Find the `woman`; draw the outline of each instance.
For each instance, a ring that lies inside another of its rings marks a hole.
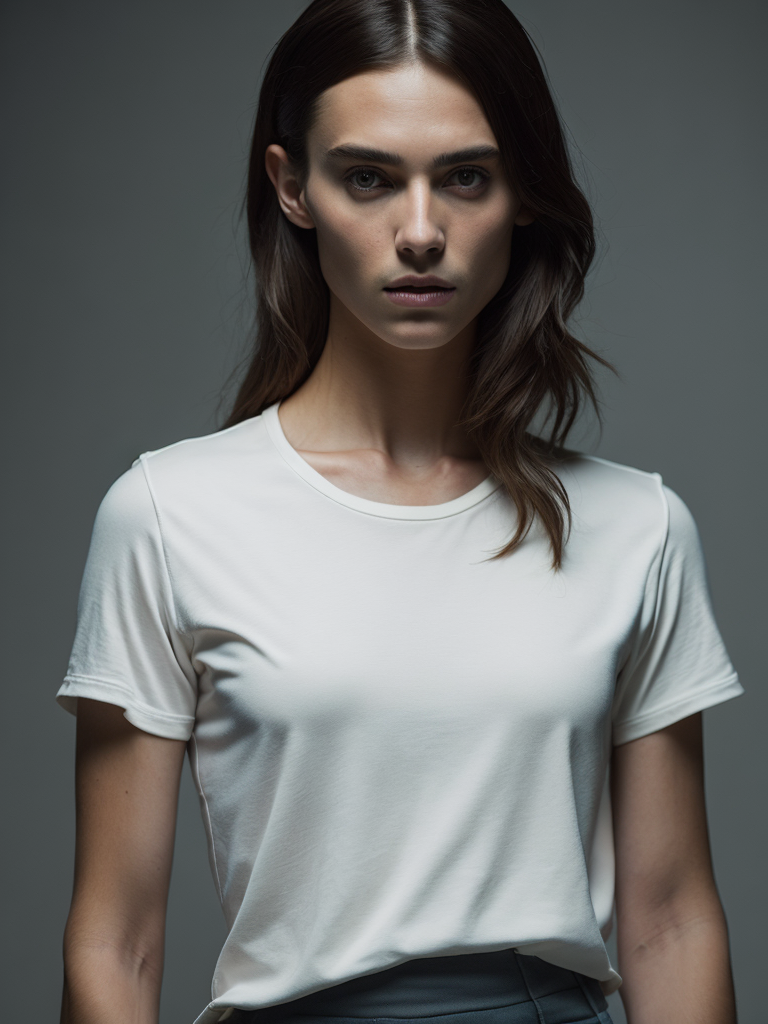
[[[224,1021],[445,1018],[444,1024],[609,1024],[605,995],[620,988],[630,1022],[736,1022],[726,923],[713,878],[703,796],[701,710],[743,693],[714,621],[696,525],[686,505],[657,475],[569,450],[563,445],[583,397],[595,401],[587,350],[566,329],[594,253],[592,217],[572,174],[558,118],[533,46],[502,0],[314,0],[281,40],[264,77],[253,140],[247,206],[258,299],[258,346],[223,429],[141,455],[110,489],[99,508],[81,590],[77,632],[59,703],[77,716],[77,877],[65,937],[64,1024],[99,1024],[115,1013],[141,1024],[157,1021],[176,802],[184,751],[188,751],[208,837],[211,867],[229,929],[198,1024]],[[528,429],[547,400],[553,426],[545,440]],[[616,902],[620,974],[605,950]]]

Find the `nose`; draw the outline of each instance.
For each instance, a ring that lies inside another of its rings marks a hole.
[[[429,182],[415,181],[402,194],[401,201],[397,206],[397,215],[395,239],[396,248],[401,252],[418,256],[442,251],[445,245],[444,232],[435,218],[435,207]]]

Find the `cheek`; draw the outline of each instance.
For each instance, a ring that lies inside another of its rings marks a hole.
[[[366,289],[359,288],[398,266],[393,246],[391,225],[379,222],[372,213],[345,210],[333,205],[328,208],[317,195],[311,211],[316,227],[318,251],[321,270],[330,289],[351,308],[358,305]],[[459,270],[471,285],[469,292],[483,304],[495,294],[505,279],[508,268],[515,211],[505,201],[462,214],[460,210],[446,218],[446,249],[443,255],[445,263],[452,269]]]
[[[492,290],[493,295],[505,278],[510,263],[512,233],[514,225],[514,212],[505,210],[489,211],[487,215],[475,218],[461,226],[457,225],[456,247],[460,249],[463,260],[470,276],[485,291]]]
[[[313,216],[316,226],[318,251],[321,270],[330,289],[340,297],[347,297],[354,293],[354,284],[367,279],[378,271],[386,259],[384,235],[369,218],[367,223],[364,217],[341,216],[335,210],[332,217],[325,215],[323,210],[315,210]]]

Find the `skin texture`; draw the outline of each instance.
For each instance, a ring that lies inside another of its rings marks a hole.
[[[480,107],[466,90],[449,77],[415,66],[357,76],[328,90],[309,139],[310,174],[301,189],[281,146],[269,146],[264,158],[285,216],[300,227],[316,231],[323,272],[332,295],[328,343],[311,377],[279,409],[287,439],[311,465],[339,487],[372,500],[396,504],[436,504],[463,494],[488,474],[476,450],[454,423],[465,394],[465,369],[478,314],[505,280],[512,234],[532,222],[492,158],[470,161],[490,174],[484,187],[468,193],[461,185],[475,185],[479,176],[456,174],[466,163],[434,169],[431,161],[442,152],[497,143]],[[148,734],[128,723],[120,707],[80,697],[77,717],[75,885],[64,937],[65,980],[61,1024],[157,1024],[179,783],[186,743]],[[736,1024],[725,920],[714,883],[706,824],[700,713],[614,749],[611,771],[616,840],[619,970],[624,980],[621,991],[630,1024]],[[443,307],[416,309],[393,306],[381,288],[404,273],[437,274],[458,286],[452,301]],[[371,194],[357,192],[344,178],[361,160],[328,161],[327,150],[345,143],[399,152],[400,166],[363,162],[376,176],[353,179]]]
[[[159,1007],[167,900],[171,871],[180,775],[187,744],[182,741],[159,737],[140,730],[125,719],[122,707],[80,697],[78,701],[75,772],[76,822],[75,875],[72,902],[64,933],[64,988],[60,1024],[157,1024]]]
[[[341,488],[368,499],[397,504],[433,504],[450,500],[475,486],[488,474],[474,445],[454,423],[466,393],[466,361],[474,339],[477,316],[502,285],[508,270],[512,232],[533,222],[504,177],[498,156],[433,168],[435,156],[479,145],[499,146],[480,105],[466,89],[450,77],[417,64],[385,72],[370,72],[342,82],[326,91],[308,141],[310,171],[302,189],[283,147],[269,145],[264,160],[285,216],[299,227],[316,231],[321,265],[331,296],[329,333],[322,356],[308,380],[280,406],[280,420],[287,439],[312,466]],[[382,288],[407,273],[438,275],[457,287],[452,299],[446,306],[416,309],[393,305]],[[403,156],[403,164],[328,158],[328,150],[345,145],[373,147]],[[356,167],[374,174],[352,176],[352,184],[345,180]]]
[[[465,369],[479,312],[499,289],[508,269],[511,234],[533,222],[494,160],[472,161],[492,174],[483,192],[456,194],[454,167],[435,172],[430,165],[440,152],[497,142],[478,102],[460,83],[432,69],[417,65],[357,76],[328,90],[309,138],[309,175],[302,188],[282,146],[268,146],[264,161],[285,216],[299,227],[316,231],[321,266],[332,297],[328,340],[317,366],[303,386],[281,404],[279,414],[287,439],[306,461],[342,489],[369,499],[396,504],[433,504],[455,498],[480,481],[487,472],[468,438],[453,425],[465,394]],[[725,919],[714,881],[707,831],[701,713],[613,750],[612,775],[617,861],[616,898],[621,993],[630,1024],[736,1024]],[[458,286],[453,300],[444,307],[417,311],[392,306],[380,290],[394,278],[407,273],[435,273]],[[344,145],[361,145],[396,152],[404,158],[400,166],[368,161],[331,162],[327,150]],[[389,184],[361,197],[343,181],[349,172],[362,166],[376,173],[365,185]]]
[[[616,896],[618,968],[623,980],[620,992],[629,1024],[737,1024],[726,920],[715,883],[709,843],[705,801],[702,716],[699,712],[653,733],[613,748],[611,779],[616,865]]]

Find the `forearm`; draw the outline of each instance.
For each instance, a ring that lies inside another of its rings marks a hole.
[[[64,985],[60,1024],[157,1024],[159,1017],[159,1006],[163,964],[135,956],[127,951],[101,944],[83,944],[65,949],[64,966]]]
[[[623,980],[620,993],[629,1024],[737,1024],[735,998],[731,971],[727,925],[721,904],[717,901],[703,913],[660,926],[639,942],[619,930],[618,943],[619,970]]]

